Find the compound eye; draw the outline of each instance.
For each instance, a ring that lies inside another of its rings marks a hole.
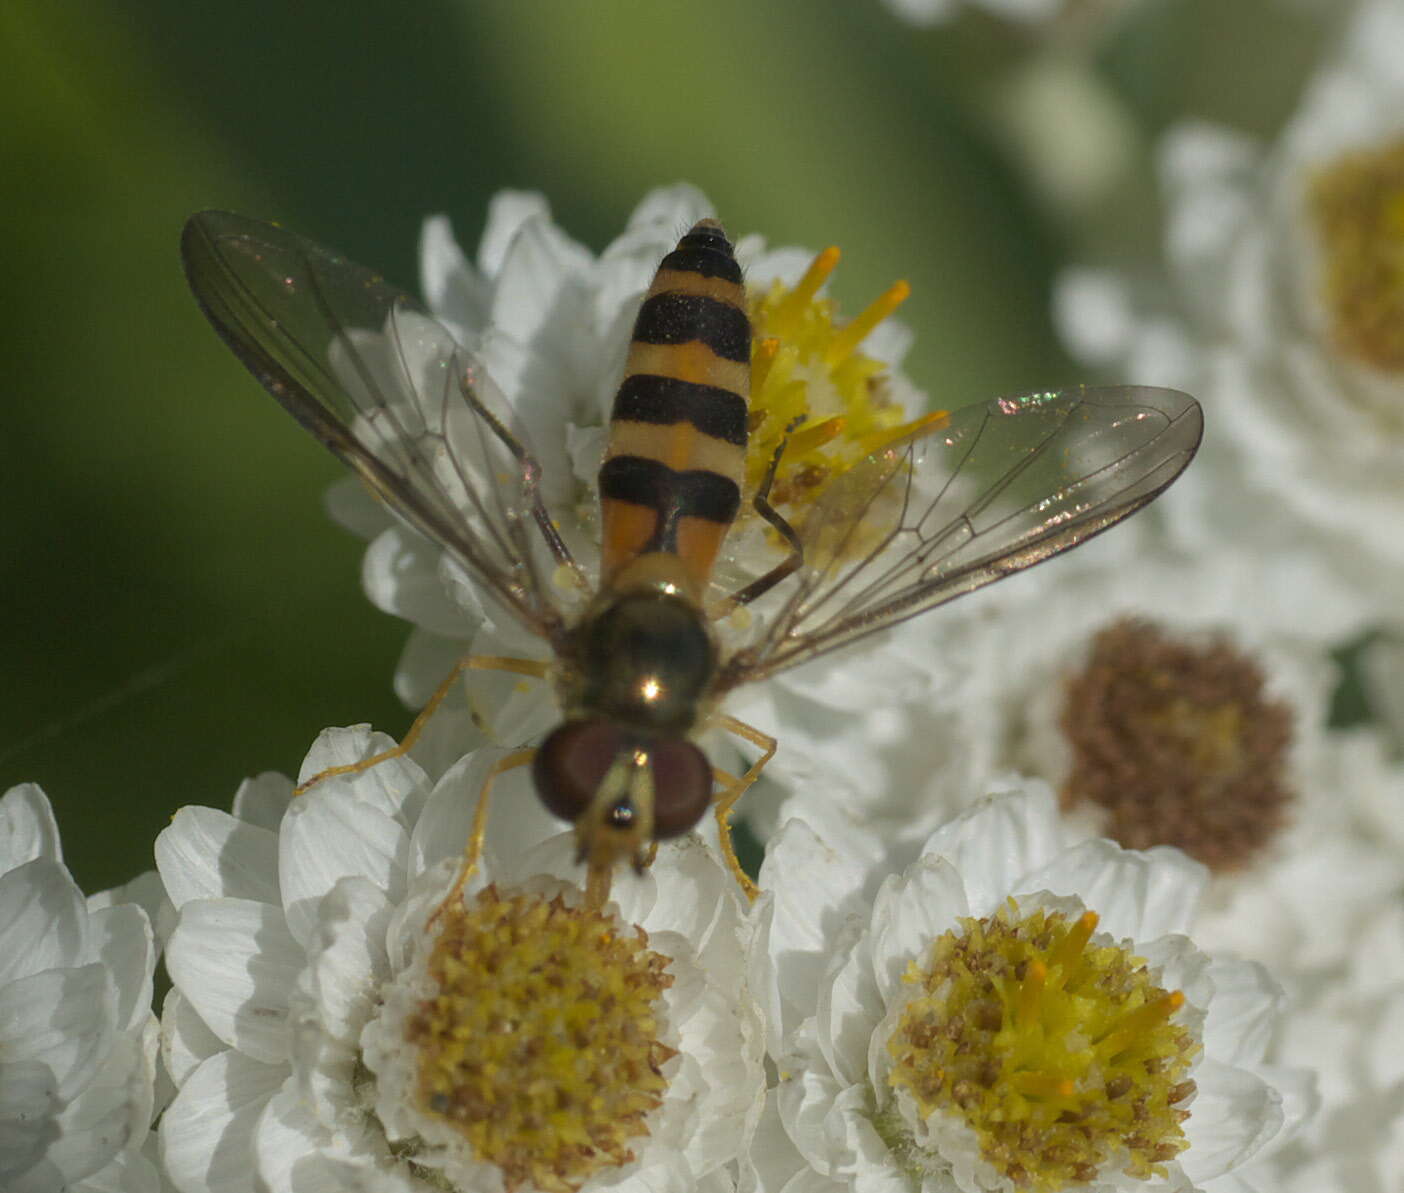
[[[591,804],[606,774],[625,745],[625,736],[619,728],[605,721],[583,720],[565,723],[551,733],[540,746],[533,761],[533,779],[539,798],[551,813],[570,822],[576,821]]]
[[[654,801],[654,837],[661,839],[678,836],[692,829],[701,819],[711,802],[713,783],[711,767],[701,749],[687,740],[665,740],[651,744],[649,753],[655,792]]]

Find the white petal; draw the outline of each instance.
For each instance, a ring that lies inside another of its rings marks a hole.
[[[79,964],[88,959],[87,912],[80,892],[62,864],[41,857],[0,875],[0,984],[47,969]]]
[[[0,874],[39,857],[58,862],[62,861],[60,837],[49,801],[38,784],[24,783],[11,788],[0,800]]]
[[[305,961],[303,951],[289,932],[281,910],[257,902],[225,899],[187,902],[169,946],[167,964],[172,979],[208,1027],[222,1040],[263,1063],[277,1063],[287,1058],[288,996]]]
[[[92,964],[73,969],[53,969],[21,978],[0,987],[0,1054],[8,1065],[43,1064],[53,1076],[57,1096],[63,1103],[74,1097],[94,1076],[114,1044],[115,996],[102,965]]]
[[[279,872],[288,929],[300,943],[307,944],[317,919],[317,903],[344,877],[363,877],[396,901],[403,896],[409,856],[409,834],[395,819],[373,806],[345,798],[343,791],[323,791],[319,786],[302,797],[290,809],[279,837]],[[393,759],[374,768],[391,767],[401,759]]]
[[[1281,1096],[1257,1075],[1206,1057],[1194,1070],[1197,1092],[1189,1106],[1191,1116],[1185,1125],[1192,1144],[1180,1157],[1181,1166],[1195,1184],[1200,1185],[1244,1164],[1281,1129],[1284,1119]]]
[[[449,218],[443,214],[425,218],[420,236],[419,255],[421,288],[427,305],[434,315],[467,341],[486,322],[491,289],[488,283],[470,265],[454,237]]]
[[[316,999],[317,1029],[345,1043],[354,1044],[373,1009],[379,984],[389,977],[389,958],[385,951],[388,924],[393,907],[384,892],[362,878],[343,878],[321,903],[307,973]]]
[[[651,882],[636,881],[623,886],[616,901],[624,921],[639,924],[649,932],[673,932],[684,938],[700,957],[716,944],[722,959],[717,963],[724,967],[733,964],[737,956],[737,933],[745,905],[738,886],[723,864],[719,854],[703,839],[695,833],[662,844],[656,863],[643,875],[634,878],[652,878]],[[720,927],[724,940],[714,939]],[[703,963],[704,970],[713,968]]]
[[[639,919],[626,918],[626,922],[638,923],[648,931],[674,930],[686,938],[697,953],[702,968],[709,972],[722,972],[736,960],[739,925],[745,909],[739,887],[709,845],[693,833],[664,843],[653,868],[656,873],[652,906]]]
[[[118,998],[116,1023],[121,1031],[135,1030],[151,1016],[152,994],[152,979],[155,963],[155,944],[150,923],[144,910],[135,904],[127,903],[94,912],[89,916],[90,944],[94,955],[108,970]]]
[[[776,1090],[767,1094],[765,1105],[752,1138],[748,1157],[742,1168],[739,1193],[782,1193],[788,1182],[805,1172],[813,1174],[813,1170],[804,1160],[785,1131],[776,1096]]]
[[[827,1176],[835,1174],[825,1117],[845,1087],[830,1074],[817,1052],[813,1039],[801,1031],[802,1053],[779,1061],[780,1079],[776,1094],[782,1120],[795,1146],[815,1170]]]
[[[895,1165],[890,1151],[878,1135],[872,1121],[871,1092],[862,1086],[849,1086],[839,1097],[829,1116],[831,1136],[844,1139],[845,1162],[840,1171],[849,1178],[854,1193],[910,1193],[910,1181]]]
[[[944,857],[926,854],[900,877],[885,882],[875,901],[872,922],[874,975],[886,1008],[905,1000],[911,988],[902,981],[910,964],[924,962],[936,937],[957,927],[957,919],[971,913],[961,875]]]
[[[174,926],[176,910],[157,871],[152,869],[143,872],[120,886],[89,895],[85,902],[90,915],[123,904],[134,904],[143,911],[157,941],[164,944]]]
[[[1145,940],[1176,932],[1183,933],[1192,922],[1208,878],[1207,869],[1178,850],[1164,846],[1145,851],[1126,850],[1107,840],[1089,840],[1071,848],[1021,879],[1018,892],[1047,891],[1055,895],[1075,896],[1100,916],[1099,929],[1117,939]]]
[[[395,521],[383,502],[373,496],[359,476],[349,474],[333,482],[324,493],[324,507],[332,520],[366,542],[371,541]]]
[[[1147,942],[1127,942],[1132,949],[1143,956],[1152,970],[1158,972],[1160,984],[1169,990],[1179,990],[1185,995],[1186,1005],[1178,1014],[1177,1021],[1202,1036],[1206,1009],[1215,999],[1214,981],[1210,975],[1214,960],[1197,948],[1189,938],[1171,935]],[[1100,943],[1108,940],[1107,935],[1099,932],[1094,938]]]
[[[495,279],[502,268],[505,257],[523,224],[534,219],[550,220],[550,206],[545,196],[537,192],[503,190],[494,194],[489,203],[485,226],[478,249],[478,270],[488,278]]]
[[[387,816],[394,817],[400,814],[408,802],[427,793],[429,785],[421,767],[404,756],[394,756],[367,767],[322,779],[313,790],[320,795],[339,794],[340,798],[374,807]],[[372,732],[367,725],[328,729],[319,735],[303,762],[299,775],[300,785],[328,769],[341,766],[358,766],[396,746],[395,740],[382,733]],[[299,797],[289,808],[297,807],[303,797]]]
[[[857,937],[846,950],[841,940],[835,940],[834,955],[843,958],[842,963],[819,983],[817,1022],[819,1044],[827,1061],[841,1081],[853,1084],[864,1080],[867,1072],[869,1047],[874,1031],[884,1018],[885,1004],[874,970],[872,955],[872,936],[860,925],[851,925],[847,935]]]
[[[139,1152],[129,1149],[120,1152],[99,1171],[73,1184],[70,1193],[165,1193],[161,1175],[151,1160]]]
[[[1210,961],[1209,974],[1214,986],[1214,994],[1208,1006],[1202,1041],[1207,1053],[1222,1061],[1233,1064],[1251,1064],[1264,1058],[1277,1026],[1284,998],[1281,987],[1262,965],[1233,958],[1215,958]]]
[[[590,255],[547,219],[535,217],[521,224],[511,242],[504,258],[493,297],[490,319],[493,328],[522,344],[531,344],[544,327],[548,327],[562,289],[572,277],[590,266]]]
[[[669,186],[655,188],[647,193],[634,209],[627,222],[627,228],[631,233],[643,229],[659,229],[662,235],[675,241],[682,230],[687,230],[700,220],[715,215],[715,208],[703,191],[689,183],[676,183]]]
[[[410,708],[423,708],[437,691],[456,662],[469,652],[467,640],[461,636],[444,636],[413,627],[397,662],[394,685],[396,695]],[[437,714],[428,726],[431,732],[440,718]],[[466,627],[472,629],[472,622],[465,618]],[[418,761],[420,751],[416,748],[413,753]],[[421,762],[431,773],[433,768]]]
[[[468,842],[481,791],[488,771],[512,751],[491,747],[476,750],[460,759],[436,785],[412,831],[409,872],[415,876],[447,859],[461,857]],[[507,859],[512,866],[518,865],[523,854],[545,839],[559,835],[563,825],[546,811],[531,788],[529,767],[519,767],[499,775],[493,785],[487,823],[487,844],[494,856]]]
[[[168,826],[158,835],[155,846],[156,861],[169,897],[178,909],[190,900],[226,897],[252,900],[276,905],[280,903],[277,879],[277,838],[274,832],[213,808],[187,806],[178,810]]]
[[[224,1052],[204,1062],[189,1078],[162,1117],[160,1128],[160,1151],[163,1166],[181,1193],[254,1193],[252,1131],[264,1107],[288,1077],[285,1067],[263,1065],[235,1052]]]
[[[1321,1109],[1324,1100],[1318,1089],[1318,1074],[1307,1069],[1270,1065],[1254,1065],[1251,1070],[1276,1091],[1281,1099],[1283,1124],[1277,1135],[1265,1144],[1263,1155],[1273,1155],[1282,1145],[1289,1145],[1302,1126],[1313,1119]],[[1379,1053],[1394,1060],[1398,1049],[1380,1049]],[[1383,1038],[1399,1039],[1397,1035]]]
[[[162,1059],[167,1071],[177,1086],[182,1086],[193,1071],[204,1061],[226,1049],[227,1045],[209,1029],[179,989],[173,987],[167,994],[163,1007],[161,1021],[161,1039]]]
[[[7,1053],[3,1070],[0,1074],[0,1177],[7,1182],[17,1174],[27,1172],[39,1164],[53,1134],[53,1119],[61,1108],[57,1081],[52,1071],[42,1060],[25,1061],[10,1058]]]
[[[263,772],[257,776],[242,781],[231,804],[231,810],[236,817],[252,825],[276,831],[293,797],[294,783],[286,776],[277,772]]]
[[[821,839],[804,820],[790,819],[768,843],[758,882],[762,889],[772,892],[775,902],[774,922],[771,931],[771,948],[784,988],[804,1006],[804,992],[817,993],[817,978],[826,964],[830,944],[857,896],[861,895],[865,874],[857,861],[840,843]]]
[[[363,1190],[367,1193],[423,1193],[424,1186],[400,1165],[393,1165],[386,1150],[377,1157],[358,1145],[361,1141],[340,1133],[332,1135],[316,1120],[294,1090],[286,1087],[272,1096],[254,1128],[253,1156],[257,1174],[253,1187],[260,1193],[345,1193],[349,1190]]]
[[[144,1134],[151,1117],[149,1087],[143,1090],[146,1074],[141,1047],[134,1037],[123,1036],[114,1041],[115,1046],[94,1078],[63,1111],[58,1120],[58,1135],[45,1157],[72,1180],[89,1176],[103,1168],[134,1135]],[[15,1193],[25,1188],[21,1182]]]
[[[466,637],[473,627],[462,608],[452,601],[439,580],[438,564],[441,548],[429,542],[421,535],[398,525],[383,531],[367,548],[362,560],[362,583],[368,597],[381,610],[441,635]]]
[[[708,980],[693,964],[675,964],[678,982],[669,999],[683,1060],[669,1084],[668,1100],[689,1108],[687,1114],[677,1117],[676,1126],[686,1128],[683,1137],[675,1141],[659,1138],[666,1151],[678,1154],[695,1174],[709,1171],[740,1152],[747,1113],[764,1093],[764,1079],[758,1050],[746,1047],[755,1025],[743,1024],[735,998]],[[685,941],[676,949],[663,942],[659,945],[680,959],[687,957]]]
[[[1057,854],[1060,847],[1057,811],[1053,794],[1045,784],[1029,781],[1023,787],[987,796],[937,830],[923,846],[922,853],[946,857],[965,881],[970,915],[990,915],[1015,889],[1029,889],[1022,877]]]

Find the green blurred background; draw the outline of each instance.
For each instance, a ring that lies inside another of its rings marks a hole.
[[[122,882],[149,865],[151,840],[177,806],[227,803],[241,777],[272,768],[292,773],[319,728],[367,720],[398,734],[411,719],[389,690],[405,627],[369,607],[359,590],[361,544],[326,520],[321,499],[339,467],[258,388],[203,322],[182,281],[175,244],[185,216],[210,205],[283,221],[414,288],[416,239],[423,215],[446,210],[471,251],[491,193],[505,187],[541,188],[572,235],[599,250],[649,187],[686,178],[707,190],[733,232],[762,231],[774,243],[844,246],[836,293],[851,312],[898,276],[916,288],[904,316],[919,332],[909,371],[944,405],[1081,379],[1058,349],[1047,316],[1050,277],[1068,259],[1153,254],[1156,224],[1148,139],[1173,119],[1193,113],[1268,132],[1283,118],[1321,31],[1274,0],[1148,0],[1096,44],[1064,31],[1054,44],[976,14],[930,31],[903,25],[875,0],[677,3],[449,2],[354,7],[317,0],[297,5],[9,0],[0,13],[4,130],[0,161],[5,271],[3,593],[0,787],[35,779],[55,803],[71,867],[86,890]],[[1071,204],[1040,194],[1008,113],[1037,62],[1081,68],[1114,101],[1127,149],[1111,183]]]

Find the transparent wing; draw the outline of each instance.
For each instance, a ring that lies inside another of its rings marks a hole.
[[[1146,505],[1178,476],[1194,455],[1202,435],[1202,412],[1193,397],[1170,389],[1128,386],[1074,389],[1006,398],[961,409],[912,439],[870,457],[832,482],[797,529],[804,550],[804,564],[758,638],[724,664],[720,686],[724,689],[783,670],[1046,559],[1097,534]]]
[[[190,218],[182,236],[182,254],[190,287],[213,326],[256,377],[292,415],[356,472],[400,516],[459,560],[479,584],[506,604],[527,627],[548,637],[561,622],[546,580],[565,555],[538,496],[539,469],[508,405],[469,353],[411,298],[372,272],[280,227],[228,213],[207,210]]]

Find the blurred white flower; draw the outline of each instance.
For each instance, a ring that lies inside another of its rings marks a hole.
[[[1386,725],[1397,749],[1404,753],[1404,638],[1397,629],[1378,638],[1366,647],[1363,658],[1364,680],[1373,715]]]
[[[1227,541],[1257,556],[1319,554],[1340,574],[1339,616],[1363,625],[1393,611],[1404,575],[1404,481],[1398,464],[1404,450],[1404,151],[1404,2],[1371,0],[1362,6],[1302,97],[1298,110],[1271,152],[1228,130],[1187,124],[1168,135],[1160,158],[1167,205],[1166,282],[1160,286],[1113,273],[1072,272],[1061,284],[1056,311],[1069,346],[1093,362],[1141,381],[1177,385],[1199,396],[1206,410],[1206,449],[1162,507],[1192,550]]]
[[[759,1190],[921,1188],[927,1193],[1126,1188],[1236,1188],[1251,1166],[1287,1139],[1313,1100],[1307,1074],[1275,1069],[1265,1061],[1280,993],[1265,971],[1251,963],[1205,956],[1186,935],[1205,880],[1203,869],[1175,850],[1126,851],[1105,840],[1066,844],[1050,791],[1032,782],[984,800],[931,835],[914,863],[898,873],[881,857],[884,844],[790,820],[775,839],[762,872],[756,984],[771,1000],[771,1046],[779,1058],[779,1082],[756,1140],[751,1180]]]
[[[160,1185],[154,1166],[140,1153],[153,1117],[157,1031],[151,1006],[156,947],[146,912],[136,903],[96,896],[86,902],[63,863],[58,830],[47,798],[37,785],[25,783],[0,797],[0,1187],[9,1193],[158,1193]]]
[[[290,781],[272,774],[243,785],[231,815],[206,808],[183,808],[157,842],[158,864],[180,916],[167,953],[173,987],[161,1020],[165,1053],[179,1091],[161,1122],[162,1158],[181,1193],[306,1192],[325,1189],[677,1189],[725,1185],[725,1167],[743,1147],[761,1097],[762,1031],[744,986],[741,901],[733,880],[700,841],[665,846],[649,872],[617,876],[611,901],[597,911],[581,905],[572,834],[557,832],[516,771],[503,777],[480,866],[456,901],[444,902],[459,867],[481,779],[499,754],[484,751],[462,759],[436,785],[403,757],[323,780],[294,800]],[[302,778],[368,758],[393,743],[364,729],[327,731],[307,755]]]
[[[963,8],[983,9],[993,16],[1020,23],[1043,24],[1062,19],[1088,20],[1105,17],[1127,6],[1133,0],[885,0],[886,5],[897,15],[915,25],[930,26],[950,20]]]
[[[1286,1062],[1310,1066],[1318,1075],[1321,1109],[1298,1139],[1273,1158],[1264,1187],[1290,1193],[1318,1193],[1321,1189],[1348,1193],[1379,1193],[1397,1188],[1404,1165],[1404,1042],[1404,903],[1396,900],[1381,905],[1352,951],[1348,964],[1301,991],[1301,1004],[1287,1019],[1276,1051]]]
[[[887,856],[902,861],[969,796],[1012,772],[1044,778],[1062,797],[1065,832],[1108,837],[1129,848],[1175,845],[1208,866],[1213,876],[1196,932],[1208,947],[1238,951],[1286,975],[1338,963],[1379,901],[1404,886],[1403,834],[1383,832],[1379,823],[1404,784],[1404,768],[1385,754],[1377,731],[1337,732],[1326,729],[1329,699],[1338,677],[1326,645],[1340,633],[1332,624],[1334,578],[1311,558],[1261,559],[1231,550],[1188,556],[1163,548],[1129,556],[1086,552],[1102,566],[1058,571],[1040,569],[1006,585],[997,603],[976,595],[942,616],[944,641],[963,652],[966,683],[923,708],[908,709],[903,734],[879,748],[876,787],[809,784],[782,804],[778,819],[832,802],[831,815],[867,826],[886,840]]]

